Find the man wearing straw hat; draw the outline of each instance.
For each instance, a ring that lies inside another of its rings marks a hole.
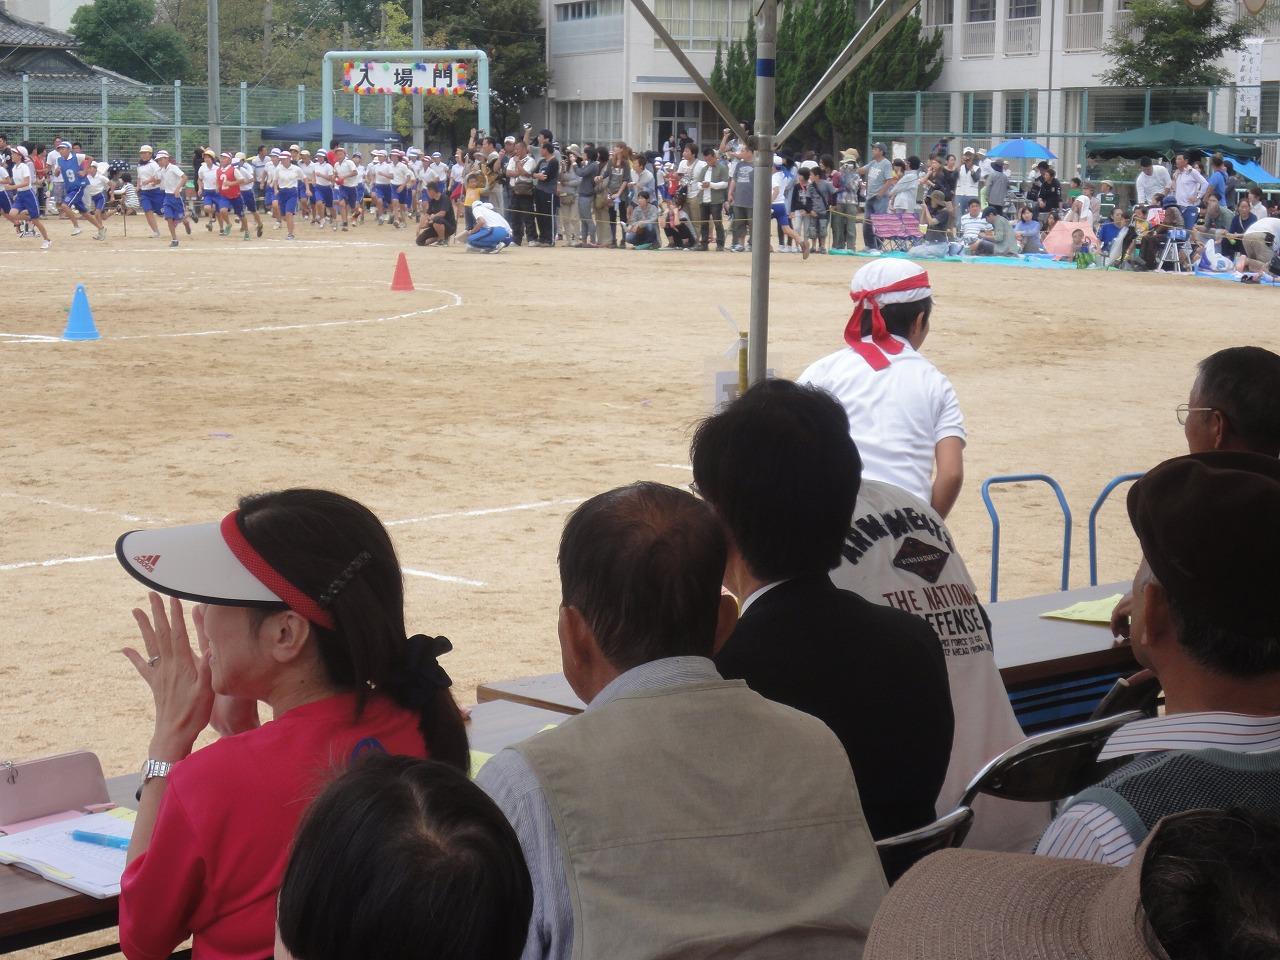
[[[1129,866],[1121,869],[1094,863],[965,850],[945,850],[923,860],[891,889],[875,917],[864,960],[1191,960],[1195,958],[1275,957],[1280,949],[1280,821],[1244,811],[1197,810],[1164,818]]]
[[[855,147],[841,151],[839,169],[832,175],[833,185],[836,189],[836,202],[831,214],[832,250],[856,250],[856,234],[855,221],[857,212],[858,192],[862,181],[858,173],[859,152]]]

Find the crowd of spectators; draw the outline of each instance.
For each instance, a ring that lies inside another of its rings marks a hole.
[[[965,848],[888,866],[875,842],[920,829],[954,808],[968,779],[1022,736],[995,662],[996,634],[945,520],[963,484],[964,422],[952,384],[921,352],[936,317],[929,274],[909,260],[882,257],[855,273],[843,348],[814,362],[796,382],[766,380],[700,423],[691,439],[691,490],[644,482],[599,493],[573,511],[560,536],[557,634],[565,677],[587,710],[490,758],[471,782],[466,727],[441,661],[451,642],[407,630],[400,566],[386,529],[366,507],[333,492],[297,489],[248,497],[220,522],[129,532],[116,545],[121,564],[152,590],[149,610],[133,611],[145,649],[125,651],[155,698],[155,723],[120,899],[120,943],[130,960],[160,960],[192,934],[197,957],[350,960],[357,957],[524,958],[958,958],[1024,960],[1063,956],[1170,960],[1277,955],[1280,948],[1280,648],[1269,592],[1280,571],[1280,356],[1259,347],[1227,348],[1205,359],[1178,416],[1190,451],[1154,467],[1130,489],[1127,510],[1143,552],[1131,593],[1116,610],[1116,629],[1165,691],[1164,713],[1120,726],[1104,747],[1107,774],[1051,817],[1046,805],[984,798]],[[193,601],[194,650],[179,596]],[[193,750],[206,726],[222,737]]]

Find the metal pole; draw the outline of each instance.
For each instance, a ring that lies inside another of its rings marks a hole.
[[[30,109],[29,74],[23,73],[21,80],[22,110],[22,134],[23,140],[29,141],[31,139],[30,134]]]
[[[756,73],[756,108],[753,133],[755,142],[752,227],[751,232],[752,256],[748,374],[751,384],[759,383],[766,377],[771,233],[771,184],[774,148],[775,79],[776,59],[777,0],[760,0],[756,15],[757,44]]]
[[[209,147],[217,153],[221,151],[220,75],[219,0],[207,0],[208,27],[207,32],[207,41],[208,73],[207,82]]]
[[[297,89],[297,100],[298,122],[304,122],[306,118],[305,114],[306,108],[306,92],[304,84],[298,84]]]
[[[423,94],[412,94],[412,137],[414,146],[421,150],[425,147],[424,115]],[[423,0],[412,0],[412,45],[415,50],[421,50],[423,45]]]
[[[174,156],[181,159],[182,153],[182,134],[181,129],[182,125],[181,112],[181,92],[182,86],[180,80],[174,80]]]
[[[109,109],[107,85],[107,80],[104,76],[100,81],[101,141],[101,151],[98,159],[109,160],[109,139],[108,116]]]
[[[239,85],[240,103],[240,150],[247,153],[247,118],[248,114],[247,105],[247,100],[248,88],[247,81],[241,81]]]

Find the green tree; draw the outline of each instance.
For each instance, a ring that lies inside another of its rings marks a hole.
[[[172,26],[157,24],[155,3],[151,0],[95,0],[92,4],[80,7],[72,16],[71,31],[81,45],[80,53],[88,62],[140,80],[152,82],[168,82],[186,77],[190,64],[183,38]]]
[[[1097,77],[1101,83],[1119,87],[1216,85],[1229,82],[1231,75],[1217,64],[1224,54],[1240,49],[1245,38],[1253,34],[1256,28],[1251,18],[1235,19],[1228,14],[1228,5],[1218,0],[1211,0],[1198,10],[1179,0],[1131,0],[1127,25],[1114,27],[1102,50],[1114,66]]]

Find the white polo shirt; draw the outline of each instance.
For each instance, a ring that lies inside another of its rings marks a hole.
[[[275,182],[279,189],[295,189],[298,185],[302,177],[302,172],[298,166],[292,164],[286,167],[284,164],[279,164],[276,169]]]
[[[186,183],[186,174],[180,169],[176,163],[171,162],[161,169],[159,175],[161,189],[167,194],[179,196]]]
[[[829,390],[845,408],[851,433],[863,461],[863,477],[894,484],[931,503],[933,464],[936,444],[947,437],[966,438],[963,419],[952,383],[902,337],[894,337],[903,346],[898,355],[885,353],[890,366],[878,372],[848,346],[813,363],[797,380]]]
[[[510,231],[510,223],[494,209],[473,207],[473,213],[477,228],[500,228]]]
[[[217,166],[205,160],[199,168],[198,173],[201,190],[217,191]]]

